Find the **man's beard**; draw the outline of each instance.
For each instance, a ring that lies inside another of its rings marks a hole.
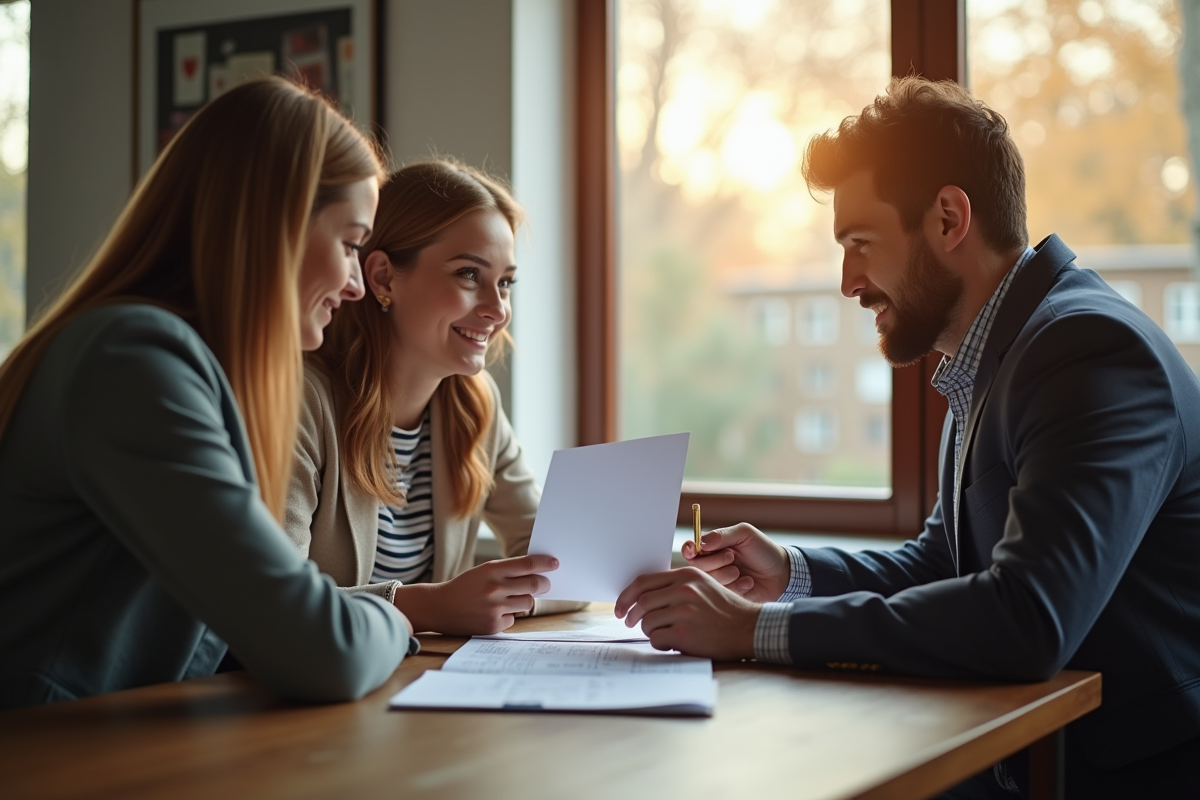
[[[964,281],[938,261],[935,254],[919,231],[910,237],[909,262],[893,298],[882,293],[860,296],[860,304],[867,308],[879,302],[886,302],[893,318],[889,331],[881,333],[879,348],[886,360],[894,367],[902,367],[914,364],[932,351],[937,340],[950,324],[951,316],[964,291]]]

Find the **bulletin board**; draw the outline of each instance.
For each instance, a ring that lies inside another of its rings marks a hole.
[[[140,0],[138,7],[138,60],[135,89],[136,121],[135,161],[138,176],[144,173],[178,130],[206,103],[248,79],[277,74],[302,83],[328,97],[364,130],[369,130],[376,118],[376,82],[378,69],[376,49],[377,2],[373,0],[210,0],[201,4],[190,0]]]

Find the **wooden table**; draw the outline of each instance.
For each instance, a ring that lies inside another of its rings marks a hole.
[[[938,793],[1025,746],[1041,741],[1039,753],[1050,753],[1056,730],[1100,705],[1100,675],[1066,671],[1042,684],[996,685],[905,679],[884,676],[804,673],[751,663],[714,665],[720,684],[716,714],[710,719],[565,714],[388,711],[387,698],[427,669],[438,667],[464,640],[433,635],[423,637],[423,653],[407,659],[385,686],[357,703],[311,706],[275,700],[245,673],[230,673],[182,683],[153,686],[74,702],[0,714],[0,796],[6,800],[65,797],[182,799],[435,797],[536,800],[758,798],[922,798]],[[588,612],[519,622],[520,629],[578,627],[609,618],[602,606]],[[1054,781],[1051,770],[1042,773],[1043,791]]]

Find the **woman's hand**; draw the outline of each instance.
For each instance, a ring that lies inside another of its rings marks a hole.
[[[533,608],[533,596],[549,590],[551,581],[540,573],[556,570],[559,565],[557,558],[545,555],[527,555],[520,557],[491,561],[473,568],[444,583],[405,585],[396,590],[393,602],[411,621],[416,630],[437,632],[454,635],[492,634],[510,628],[516,616],[527,613]]]
[[[746,523],[739,523],[731,527],[712,530],[702,536],[702,551],[697,555],[694,543],[689,540],[682,545],[681,552],[688,564],[707,573],[720,584],[748,600],[760,603],[776,601],[787,587],[791,571],[790,560],[785,549],[754,527]]]

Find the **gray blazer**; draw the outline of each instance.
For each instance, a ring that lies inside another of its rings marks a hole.
[[[339,450],[335,396],[328,377],[319,369],[307,364],[305,371],[305,393],[284,528],[300,551],[349,592],[370,592],[391,600],[399,581],[371,584],[378,530],[378,499],[359,488],[349,476]],[[488,376],[495,408],[483,443],[496,485],[473,515],[460,516],[453,512],[442,420],[436,402],[430,409],[434,536],[433,583],[448,580],[473,567],[479,523],[484,518],[499,540],[504,558],[526,554],[541,493],[523,458],[521,448],[503,411],[496,386]],[[586,603],[535,600],[534,615],[581,609]]]
[[[89,312],[67,326],[51,344],[22,396],[0,445],[0,709],[45,703],[214,673],[229,644],[245,667],[276,692],[312,701],[356,698],[381,684],[399,664],[409,644],[404,619],[392,606],[372,596],[346,596],[299,554],[260,500],[246,431],[229,384],[213,354],[185,320],[147,304],[114,304]]]

